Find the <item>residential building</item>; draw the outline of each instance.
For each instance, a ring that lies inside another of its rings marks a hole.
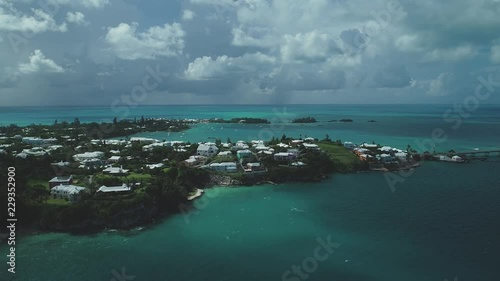
[[[111,156],[107,161],[111,163],[115,163],[120,161],[122,158],[121,156]]]
[[[263,167],[260,162],[255,162],[253,163],[247,163],[244,168],[245,173],[246,172],[250,172],[263,171]]]
[[[320,150],[319,146],[315,144],[303,143],[303,145],[306,149],[311,150]]]
[[[51,192],[50,192],[53,198],[70,200],[68,201],[73,202],[74,202],[78,201],[80,196],[79,196],[82,191],[87,190],[85,189],[87,188],[78,186],[70,185],[58,185],[51,188]]]
[[[129,170],[125,169],[124,170],[122,166],[120,167],[109,167],[103,170],[104,173],[107,173],[113,175],[123,175],[128,174]]]
[[[232,152],[230,151],[221,151],[223,152],[219,152],[218,155],[219,156],[232,156]]]
[[[73,177],[71,176],[57,176],[59,177],[55,177],[50,180],[49,181],[49,187],[53,187],[61,185],[71,185],[73,182]]]
[[[344,144],[343,144],[346,149],[352,150],[356,148],[356,145],[354,143],[350,142],[344,142]]]
[[[98,193],[113,193],[124,192],[128,192],[132,190],[132,188],[131,187],[126,185],[127,184],[124,184],[120,186],[111,186],[109,187],[104,185],[99,188],[97,192]]]
[[[239,160],[246,159],[252,157],[253,154],[252,151],[248,150],[238,150],[237,153],[237,157]]]
[[[274,154],[274,160],[279,161],[288,161],[293,160],[297,158],[297,155],[292,153],[286,152],[282,152]]]
[[[160,163],[156,164],[148,164],[147,163],[146,168],[150,169],[163,168],[165,165],[163,163]]]
[[[207,157],[211,157],[215,156],[218,152],[218,148],[213,144],[200,144],[197,149],[197,155],[205,156]]]
[[[209,168],[216,171],[227,172],[237,172],[237,167],[236,163],[232,162],[223,162],[221,163],[212,163],[208,165],[208,169]]]
[[[86,152],[82,154],[77,154],[73,156],[73,159],[76,161],[80,162],[85,160],[96,159],[100,159],[104,157],[104,152],[99,151],[96,151],[92,152]]]

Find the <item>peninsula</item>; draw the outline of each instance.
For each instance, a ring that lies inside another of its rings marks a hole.
[[[173,120],[143,117],[139,119],[96,123],[82,123],[76,118],[72,123],[55,121],[53,125],[31,125],[24,127],[13,125],[0,127],[0,168],[14,167],[16,172],[16,200],[20,218],[30,229],[77,232],[98,231],[107,228],[128,228],[149,223],[167,215],[185,210],[192,200],[202,195],[205,188],[224,185],[230,186],[253,185],[262,183],[311,182],[323,180],[333,173],[344,173],[364,171],[394,171],[418,167],[420,160],[433,160],[428,152],[421,155],[409,147],[404,150],[372,143],[357,145],[351,142],[332,141],[327,133],[324,139],[310,138],[274,137],[270,140],[226,141],[217,138],[212,142],[192,143],[188,141],[164,140],[128,136],[139,132],[162,131],[181,131],[190,128],[191,124],[200,122],[267,123],[266,119],[252,118],[235,118],[227,121],[222,119],[200,120]],[[461,162],[461,158],[455,154],[445,159],[449,162]]]

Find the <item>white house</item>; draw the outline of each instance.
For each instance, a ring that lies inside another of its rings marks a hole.
[[[147,143],[151,144],[152,143],[158,142],[158,140],[156,139],[141,137],[132,137],[131,139],[130,137],[130,142],[137,142],[146,144]]]
[[[148,169],[152,169],[161,168],[165,166],[163,163],[160,163],[156,164],[147,164],[146,166]]]
[[[53,138],[45,139],[34,137],[23,137],[22,140],[23,143],[25,143],[33,145],[42,145],[57,142],[57,139]]]
[[[96,159],[102,159],[100,158],[104,157],[104,152],[99,151],[95,151],[93,152],[86,152],[82,154],[77,154],[73,156],[73,159],[76,161],[80,162],[85,160]]]
[[[303,145],[306,149],[311,150],[320,150],[319,146],[315,144],[303,143]]]
[[[111,156],[108,160],[108,162],[112,162],[114,163],[118,162],[123,158],[120,156]]]
[[[63,185],[71,185],[73,181],[73,177],[71,176],[57,176],[59,177],[55,177],[50,180],[49,181],[49,185],[51,188],[56,186]]]
[[[356,145],[351,142],[344,142],[344,147],[347,149],[352,150],[357,147],[356,146]]]
[[[406,161],[407,157],[408,154],[404,152],[398,152],[394,154],[396,158],[397,158],[401,161]]]
[[[72,202],[78,201],[80,192],[81,192],[87,189],[84,187],[77,186],[71,185],[60,185],[53,187],[51,190],[51,195],[55,198],[62,199],[66,199]]]
[[[217,171],[228,172],[237,172],[237,167],[236,163],[232,162],[224,162],[220,163],[211,163],[208,167],[213,170]]]
[[[110,186],[112,187],[104,186],[104,185],[99,188],[97,192],[107,193],[120,192],[127,192],[131,191],[131,187],[126,185],[127,184],[123,184],[120,186]]]
[[[240,159],[251,157],[253,155],[252,152],[253,151],[247,150],[238,150],[237,153],[237,158]]]
[[[366,149],[374,148],[378,148],[378,145],[376,144],[371,144],[365,143],[360,146],[363,148],[368,148]]]
[[[235,146],[232,148],[235,150],[244,150],[249,149],[249,147],[245,142],[240,140],[241,141],[236,142]]]
[[[126,174],[130,171],[126,169],[121,168],[123,167],[122,166],[120,167],[109,167],[103,170],[104,173],[106,173],[114,175],[121,175]]]
[[[219,156],[232,156],[232,152],[230,151],[221,151],[223,152],[219,152],[218,155]]]
[[[215,156],[218,152],[218,148],[213,144],[200,144],[197,149],[197,155],[205,156],[207,157],[211,157]]]
[[[285,161],[292,160],[297,158],[297,156],[298,155],[287,152],[282,152],[274,154],[274,160],[279,161]]]

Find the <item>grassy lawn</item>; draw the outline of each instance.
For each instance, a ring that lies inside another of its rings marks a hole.
[[[340,144],[328,143],[323,142],[318,144],[318,146],[329,155],[332,160],[335,163],[340,165],[341,170],[346,169],[350,169],[356,165],[361,163],[361,160],[353,153],[347,149],[343,147],[344,146]]]
[[[150,174],[132,173],[131,173],[126,176],[115,176],[103,174],[100,174],[96,175],[96,179],[100,180],[108,178],[112,178],[114,177],[121,178],[129,180],[140,180],[149,179],[152,177]]]
[[[142,174],[136,173],[132,173],[128,175],[125,177],[129,180],[141,180],[150,179],[152,176],[149,174]]]
[[[209,162],[211,163],[215,163],[228,162],[232,162],[236,161],[236,157],[234,156],[216,156]]]
[[[41,185],[45,186],[47,190],[50,190],[48,180],[42,179],[28,179],[27,184],[28,185],[30,186]]]
[[[48,198],[50,199],[47,199],[46,203],[48,204],[59,205],[68,205],[69,203],[70,202],[64,199]]]

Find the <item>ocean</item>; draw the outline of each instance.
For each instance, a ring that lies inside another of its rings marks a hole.
[[[321,183],[302,183],[231,188],[218,187],[209,190],[195,204],[197,210],[169,217],[155,224],[123,233],[111,230],[92,235],[75,235],[51,233],[18,237],[16,275],[8,274],[5,262],[0,274],[0,280],[69,280],[73,281],[104,280],[192,281],[197,280],[261,280],[424,281],[463,280],[486,281],[499,280],[500,248],[500,177],[497,172],[500,167],[500,157],[494,155],[484,162],[474,162],[462,165],[446,163],[427,162],[410,174],[388,174],[372,172],[355,174],[336,174]],[[276,122],[270,125],[221,124],[198,124],[186,132],[174,133],[161,132],[139,134],[160,139],[202,141],[229,137],[232,141],[257,139],[265,136],[323,137],[327,134],[333,139],[357,142],[375,142],[405,149],[408,144],[419,151],[419,146],[427,148],[435,130],[441,130],[447,138],[433,144],[438,151],[500,148],[500,106],[483,106],[466,118],[461,116],[462,124],[456,128],[442,117],[451,105],[320,105],[228,106],[156,106],[131,109],[128,118],[141,117],[212,118],[262,117]],[[76,116],[84,123],[115,117],[110,108],[0,108],[0,124],[52,123],[54,119],[72,121]],[[311,116],[322,122],[312,124],[287,124],[288,119]],[[353,118],[353,123],[323,121]],[[6,261],[7,246],[0,245],[2,255]],[[329,242],[336,247],[325,247]]]

